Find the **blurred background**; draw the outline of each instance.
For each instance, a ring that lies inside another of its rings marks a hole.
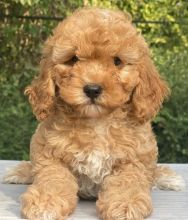
[[[29,158],[29,144],[31,136],[36,128],[37,122],[32,113],[26,98],[23,94],[24,89],[31,81],[33,77],[37,74],[40,57],[41,48],[45,40],[51,33],[53,28],[64,18],[77,8],[84,6],[96,6],[110,8],[119,8],[120,10],[127,11],[132,15],[135,26],[140,30],[149,44],[152,52],[153,59],[160,72],[169,83],[172,90],[171,98],[164,105],[164,107],[153,123],[153,128],[157,137],[160,152],[159,159],[160,162],[167,162],[188,163],[188,0],[159,0],[155,1],[149,0],[70,0],[0,0],[0,159],[9,159],[20,160]]]

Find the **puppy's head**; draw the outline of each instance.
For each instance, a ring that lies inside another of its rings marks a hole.
[[[82,9],[77,11],[57,26],[52,35],[45,43],[39,76],[32,82],[31,86],[26,88],[26,92],[29,96],[29,100],[33,106],[33,110],[39,120],[43,120],[58,109],[74,115],[78,117],[98,117],[109,113],[118,108],[122,108],[127,111],[128,115],[140,122],[146,121],[152,118],[158,111],[162,103],[164,98],[168,93],[168,89],[165,83],[160,77],[151,60],[147,46],[144,40],[131,23],[130,16],[121,12],[103,9]]]

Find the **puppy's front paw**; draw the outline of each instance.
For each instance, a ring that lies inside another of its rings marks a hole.
[[[76,206],[76,199],[72,199],[71,202],[65,199],[58,195],[54,195],[49,193],[50,192],[44,192],[42,193],[38,191],[35,187],[31,186],[26,193],[23,194],[21,198],[22,206],[22,208],[21,213],[23,217],[28,219],[31,220],[62,220],[66,219],[68,215],[70,215]]]
[[[113,199],[113,197],[108,200],[98,200],[97,203],[97,208],[99,212],[99,214],[102,218],[104,220],[142,220],[146,217],[150,215],[152,210],[152,204],[151,199],[148,194],[142,193],[135,195],[128,199],[125,197],[127,197],[125,193],[124,197],[121,193],[121,195],[117,195]]]

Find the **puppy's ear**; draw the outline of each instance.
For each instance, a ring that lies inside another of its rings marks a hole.
[[[141,123],[145,122],[152,119],[157,113],[159,110],[163,102],[164,98],[168,96],[170,92],[170,91],[165,81],[161,79],[161,78],[156,69],[149,56],[145,56],[142,61],[138,66],[137,69],[139,73],[139,82],[135,89],[133,93],[130,113],[135,119]]]
[[[33,112],[38,120],[43,120],[49,116],[54,110],[55,89],[55,86],[53,81],[52,78],[50,70],[50,61],[48,62],[47,58],[46,58],[41,61],[40,66],[40,73],[38,77],[33,80],[30,86],[26,87],[25,92],[26,95],[28,95],[30,104],[32,105],[33,111]]]

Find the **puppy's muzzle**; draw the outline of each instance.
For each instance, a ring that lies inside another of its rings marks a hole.
[[[84,86],[83,90],[87,97],[88,97],[93,100],[99,96],[102,92],[102,87],[100,85],[94,84],[90,84],[85,86]]]

